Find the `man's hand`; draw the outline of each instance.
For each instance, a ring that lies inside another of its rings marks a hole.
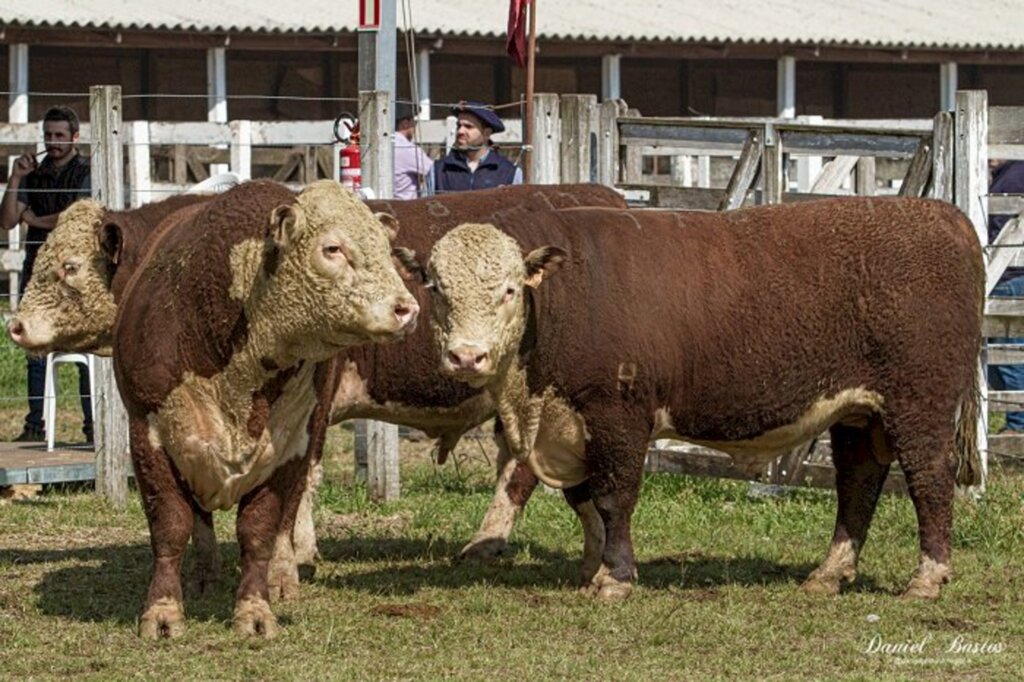
[[[14,162],[10,176],[11,180],[20,180],[37,168],[37,163],[34,155],[26,153],[17,158]]]

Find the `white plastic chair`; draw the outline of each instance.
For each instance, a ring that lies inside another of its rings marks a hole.
[[[228,190],[242,183],[243,179],[239,174],[232,172],[226,172],[213,175],[191,187],[184,193],[188,194],[211,193],[220,193]]]
[[[47,356],[46,362],[44,392],[44,415],[47,446],[47,452],[54,450],[56,430],[56,405],[57,365],[63,363],[74,363],[83,364],[88,367],[90,386],[90,400],[93,406],[93,414],[95,419],[95,402],[92,397],[95,385],[94,354],[66,353],[51,352]]]

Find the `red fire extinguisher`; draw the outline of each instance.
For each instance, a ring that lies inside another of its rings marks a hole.
[[[359,190],[361,186],[361,170],[359,136],[359,123],[348,114],[342,114],[336,119],[334,127],[335,136],[338,142],[348,142],[340,151],[340,180],[343,186],[353,191]],[[345,127],[345,133],[341,132],[341,126]]]

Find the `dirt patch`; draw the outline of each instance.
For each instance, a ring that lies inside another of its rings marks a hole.
[[[680,598],[686,601],[701,602],[715,601],[721,598],[721,593],[716,589],[710,588],[702,589],[680,590],[678,594]]]
[[[965,619],[954,617],[929,617],[921,620],[922,623],[931,629],[946,630],[960,632],[973,631],[977,629],[977,624],[971,621]]]
[[[372,614],[393,617],[410,618],[424,620],[430,619],[440,614],[441,610],[438,606],[422,603],[408,603],[406,604],[384,604],[373,607],[368,611]]]

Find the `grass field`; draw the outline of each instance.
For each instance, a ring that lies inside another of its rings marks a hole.
[[[634,520],[641,586],[624,605],[596,604],[574,591],[582,544],[580,528],[560,496],[537,493],[513,535],[514,555],[506,562],[485,566],[453,564],[450,559],[471,535],[489,502],[492,476],[479,443],[465,440],[459,451],[460,466],[433,467],[422,447],[403,443],[403,493],[399,502],[375,505],[351,482],[350,433],[335,427],[329,444],[328,471],[317,511],[322,561],[299,601],[275,606],[283,631],[274,641],[241,640],[230,629],[233,592],[239,578],[231,515],[216,519],[225,563],[223,590],[201,597],[186,595],[188,628],[181,640],[154,642],[138,640],[135,630],[150,571],[148,536],[138,500],[123,511],[112,510],[87,490],[49,490],[42,497],[0,505],[0,678],[9,679],[383,679],[909,679],[913,678],[1018,679],[1024,667],[1024,479],[995,474],[982,504],[957,500],[953,580],[937,603],[904,602],[897,598],[916,562],[916,523],[908,499],[888,496],[882,501],[855,586],[837,598],[814,598],[797,591],[799,583],[823,556],[834,518],[834,495],[802,490],[781,499],[749,499],[747,484],[663,475],[648,476]],[[903,653],[870,652],[880,644],[905,649]]]

